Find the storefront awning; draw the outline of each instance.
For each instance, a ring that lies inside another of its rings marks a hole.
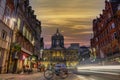
[[[32,52],[29,51],[23,48],[21,48],[22,51],[30,55],[32,55]]]

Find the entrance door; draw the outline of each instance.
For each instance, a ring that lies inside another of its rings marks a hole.
[[[3,63],[4,53],[3,49],[0,48],[0,74],[2,71],[2,67]]]
[[[17,65],[18,59],[14,59],[14,64],[13,69],[13,73],[16,73],[17,71]]]

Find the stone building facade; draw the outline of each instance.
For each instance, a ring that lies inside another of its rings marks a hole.
[[[42,57],[42,63],[40,63],[46,66],[44,67],[48,67],[51,63],[54,64],[59,63],[63,63],[67,65],[65,66],[72,67],[73,67],[77,65],[78,63],[78,50],[76,49],[66,49],[64,46],[64,36],[60,33],[58,29],[57,29],[56,33],[52,36],[52,40],[50,41],[52,41],[51,48],[49,49],[44,49]]]
[[[0,33],[1,35],[0,40],[0,68],[2,72],[0,73],[13,72],[18,72],[22,71],[23,66],[26,65],[30,67],[28,68],[33,68],[37,67],[37,62],[36,62],[38,57],[40,53],[41,39],[41,22],[37,19],[35,13],[34,15],[34,10],[32,8],[29,4],[29,0],[0,0]],[[2,44],[7,45],[5,46],[1,45]],[[3,38],[5,39],[2,39]]]
[[[0,73],[4,73],[7,72],[8,60],[9,53],[10,51],[10,47],[12,40],[12,33],[14,25],[14,7],[15,9],[14,4],[12,0],[0,0]]]

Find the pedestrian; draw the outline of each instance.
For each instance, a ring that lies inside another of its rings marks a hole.
[[[25,65],[23,65],[23,69],[22,73],[25,73],[26,71]]]

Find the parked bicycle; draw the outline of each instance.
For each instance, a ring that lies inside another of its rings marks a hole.
[[[54,68],[48,69],[44,71],[44,76],[47,80],[51,80],[54,76],[54,75],[58,76],[63,79],[67,78],[68,76],[68,72],[67,68],[63,68],[60,64],[59,66],[56,66]],[[56,68],[57,67],[57,70]]]

